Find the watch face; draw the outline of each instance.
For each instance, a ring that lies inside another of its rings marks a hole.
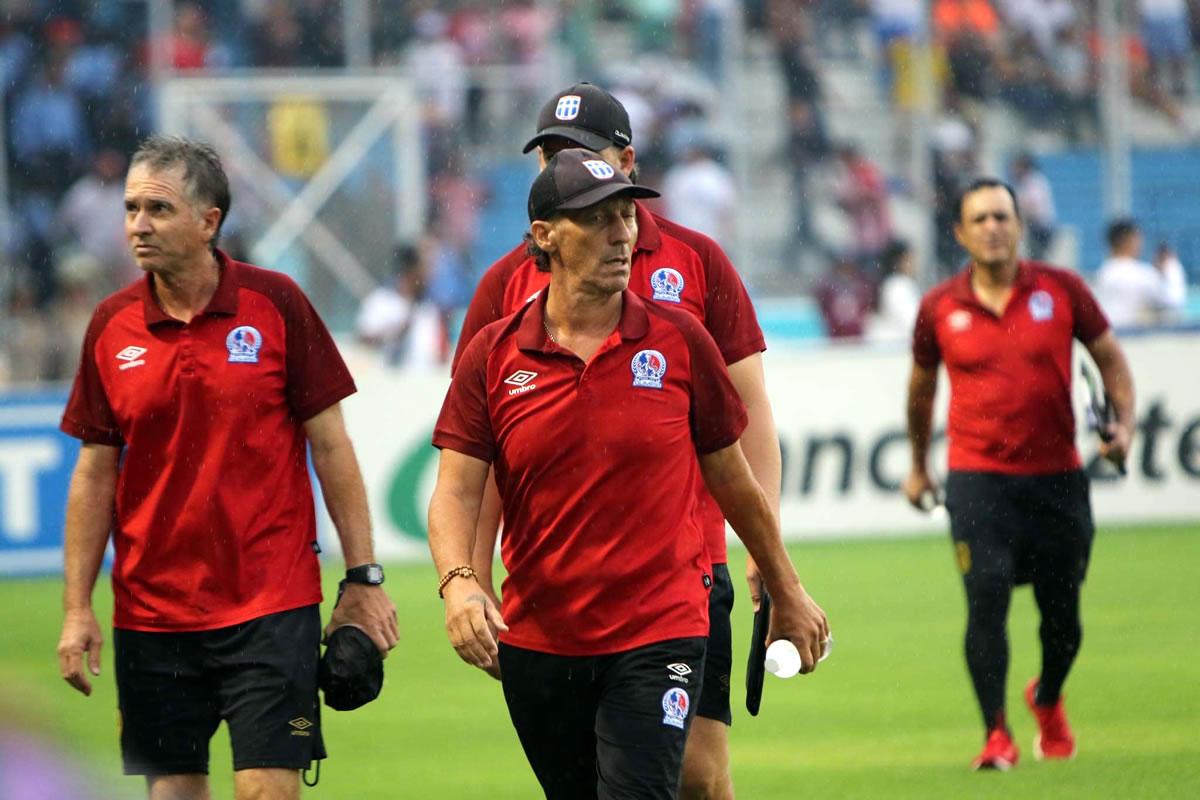
[[[384,580],[383,568],[377,564],[368,565],[367,574],[367,582],[371,584],[381,584]]]

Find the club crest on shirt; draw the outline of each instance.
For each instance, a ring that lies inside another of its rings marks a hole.
[[[679,271],[669,267],[663,267],[654,271],[650,277],[651,287],[653,291],[653,299],[678,303],[685,285],[683,277]]]
[[[588,160],[582,162],[583,166],[596,178],[600,180],[606,180],[611,178],[615,175],[615,171],[613,167],[605,161],[597,160]]]
[[[581,97],[577,95],[565,95],[558,100],[555,111],[555,118],[559,120],[567,121],[575,119],[579,113],[581,105]]]
[[[687,716],[690,706],[690,699],[686,690],[678,687],[672,687],[663,695],[662,706],[664,713],[663,724],[681,729],[684,729]]]
[[[959,309],[949,314],[947,318],[947,324],[952,331],[960,332],[968,328],[971,323],[971,316],[970,312],[964,309]]]
[[[1052,318],[1054,313],[1054,302],[1052,296],[1047,292],[1043,290],[1037,290],[1030,296],[1028,305],[1030,314],[1033,320],[1039,322],[1048,320]]]
[[[631,361],[631,368],[633,375],[633,387],[662,389],[662,379],[667,369],[667,362],[665,357],[660,351],[647,349],[638,352]]]
[[[262,335],[257,329],[251,326],[239,326],[230,331],[226,340],[226,346],[229,354],[228,363],[258,363],[259,359],[258,354],[262,344]]]

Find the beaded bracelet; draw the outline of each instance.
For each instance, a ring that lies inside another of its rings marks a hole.
[[[441,579],[438,586],[438,594],[439,598],[444,598],[443,591],[450,581],[457,577],[473,578],[476,577],[476,571],[470,565],[462,565],[450,569]]]

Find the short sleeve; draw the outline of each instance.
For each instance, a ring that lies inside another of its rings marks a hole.
[[[60,426],[64,433],[85,442],[119,447],[125,443],[109,401],[95,356],[95,350],[107,317],[102,318],[97,314],[92,318],[84,338],[80,363]]]
[[[291,284],[284,308],[286,339],[287,397],[293,415],[299,422],[304,422],[355,392],[356,388],[351,375],[330,333],[305,295],[295,284]]]
[[[489,336],[477,334],[463,351],[458,368],[452,375],[452,379],[436,423],[432,443],[438,449],[449,449],[490,463],[494,460],[497,448],[492,428],[487,395],[487,361],[489,350]]]
[[[505,316],[504,309],[504,294],[506,277],[510,274],[514,259],[518,262],[524,259],[525,251],[523,245],[512,251],[488,268],[483,275],[472,297],[464,318],[451,364],[451,375],[455,374],[466,349],[477,333],[489,324]]]
[[[928,294],[923,299],[919,307],[912,337],[912,352],[914,363],[924,368],[931,368],[936,366],[941,360],[940,348],[937,340],[935,308],[938,295]]]
[[[1058,273],[1062,284],[1070,298],[1073,320],[1072,336],[1084,343],[1090,343],[1110,328],[1110,323],[1092,292],[1080,277],[1064,270]]]
[[[692,317],[687,316],[680,320],[682,332],[688,344],[691,365],[691,397],[690,420],[692,438],[698,454],[703,455],[717,451],[736,443],[748,423],[748,416],[714,340]]]
[[[705,299],[705,327],[716,343],[725,364],[734,364],[749,356],[766,350],[766,343],[750,297],[740,276],[724,251],[712,240],[689,243],[703,262],[707,278],[707,293]]]

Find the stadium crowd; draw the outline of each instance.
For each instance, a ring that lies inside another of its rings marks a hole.
[[[864,318],[862,324],[829,324],[830,331],[861,335],[873,313],[881,317],[887,255],[905,247],[890,208],[914,197],[916,149],[929,147],[938,239],[933,257],[946,275],[963,259],[950,233],[951,197],[986,166],[985,110],[1007,107],[1052,144],[1095,146],[1099,132],[1097,95],[1102,52],[1094,0],[933,0],[928,21],[921,0],[751,0],[739,7],[733,0],[563,0],[560,4],[447,0],[390,4],[371,2],[370,58],[378,67],[405,69],[422,97],[425,159],[431,200],[422,251],[429,253],[424,293],[438,310],[448,337],[479,273],[480,214],[493,195],[480,166],[513,155],[512,137],[495,135],[497,114],[521,135],[553,63],[570,63],[573,74],[606,84],[630,111],[644,183],[666,189],[662,211],[726,244],[733,242],[738,193],[717,119],[732,60],[759,49],[774,61],[787,99],[778,112],[787,132],[784,148],[792,206],[789,247],[828,267],[797,272],[792,285]],[[154,65],[185,74],[244,68],[318,69],[343,67],[348,59],[341,4],[302,0],[219,0],[175,3],[170,35],[150,40],[145,6],[112,0],[30,0],[5,4],[0,24],[9,213],[0,233],[4,241],[0,274],[0,372],[10,383],[65,379],[75,370],[75,344],[91,303],[136,275],[120,234],[122,175],[135,142],[154,129]],[[1141,0],[1127,6],[1131,94],[1190,138],[1185,108],[1194,94],[1193,53],[1200,38],[1200,0]],[[847,99],[830,90],[831,71],[850,63],[878,75],[877,103],[886,102],[895,124],[891,152],[870,151],[830,134],[830,112]],[[939,115],[927,142],[913,142],[910,123],[919,101],[917,60],[926,24],[931,25]],[[1032,199],[1031,160],[1012,170],[1031,224],[1031,255],[1047,252],[1054,237],[1053,207]],[[624,61],[607,58],[608,42],[625,41],[639,56]],[[818,211],[825,204],[849,234],[831,236]],[[242,256],[236,210],[223,245]],[[741,55],[728,45],[744,29]],[[779,272],[797,269],[780,257]],[[683,194],[704,202],[677,203]]]

